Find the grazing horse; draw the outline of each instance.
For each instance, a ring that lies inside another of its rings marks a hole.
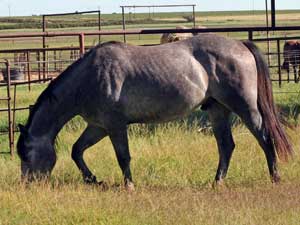
[[[219,153],[219,163],[215,178],[217,184],[225,178],[232,153],[235,147],[230,126],[230,116],[232,112],[236,113],[244,122],[255,137],[265,153],[270,175],[273,182],[278,182],[280,178],[277,169],[277,155],[285,159],[292,153],[292,148],[280,124],[274,104],[268,69],[257,47],[252,42],[243,42],[226,38],[213,34],[202,34],[182,41],[156,46],[136,46],[115,42],[110,42],[98,45],[88,52],[80,59],[70,66],[43,91],[31,111],[26,126],[19,125],[21,133],[17,145],[18,153],[21,159],[21,173],[29,180],[45,176],[49,176],[56,162],[56,155],[54,147],[55,138],[65,123],[75,116],[80,115],[87,123],[87,127],[72,148],[72,157],[82,174],[85,182],[90,183],[97,183],[97,179],[88,168],[83,158],[83,154],[86,149],[108,136],[114,148],[119,165],[124,175],[125,187],[132,191],[133,185],[130,167],[130,156],[127,133],[127,125],[134,123],[146,123],[163,122],[181,118],[200,106],[208,112],[217,142]]]
[[[174,42],[187,39],[188,38],[192,37],[198,34],[198,33],[193,34],[191,33],[163,33],[160,40],[160,44],[171,43],[169,42]],[[188,29],[188,27],[182,26],[177,26],[176,29],[181,30]],[[202,29],[207,28],[203,26],[198,26],[195,28]]]
[[[299,82],[300,72],[300,42],[296,40],[290,40],[286,42],[285,41],[283,54],[284,60],[282,67],[282,69],[288,70],[287,71],[288,75],[288,80],[289,78],[289,71],[290,73],[289,65],[292,65],[294,73],[294,79],[297,84]]]

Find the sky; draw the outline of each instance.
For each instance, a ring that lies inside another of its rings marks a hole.
[[[265,10],[265,0],[150,0],[78,0],[0,0],[0,16],[26,16],[53,13],[59,13],[81,11],[96,10],[100,9],[102,13],[114,13],[112,12],[120,13],[121,11],[120,5],[131,5],[176,4],[196,4],[196,11],[212,11],[245,10]],[[300,0],[276,0],[276,9],[300,9]],[[178,8],[177,11],[191,11],[191,8]],[[164,11],[174,11],[174,8],[164,8]],[[142,10],[136,10],[136,12],[142,12]],[[159,11],[157,8],[153,12]],[[269,1],[269,7],[270,5],[270,0]]]

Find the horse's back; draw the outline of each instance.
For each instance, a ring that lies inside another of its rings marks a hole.
[[[102,103],[106,106],[106,111],[109,107],[113,112],[118,112],[130,122],[145,122],[164,121],[181,117],[189,112],[210,97],[223,101],[226,96],[240,95],[247,94],[255,89],[256,75],[255,61],[253,56],[249,51],[241,42],[222,37],[212,34],[202,34],[186,40],[158,46],[145,47],[141,46],[134,46],[121,43],[113,43],[101,46],[96,49],[95,64],[97,68],[95,82],[100,93]],[[244,89],[244,93],[236,93],[241,87]]]
[[[96,47],[93,65],[97,68],[95,82],[101,98],[103,105],[110,106],[112,110],[121,112],[130,121],[136,122],[139,121],[163,121],[180,117],[199,105],[205,97],[207,86],[207,75],[203,67],[193,56],[192,52],[186,43],[180,43],[174,46],[169,44],[158,46],[145,47],[129,45],[121,43],[112,43]]]

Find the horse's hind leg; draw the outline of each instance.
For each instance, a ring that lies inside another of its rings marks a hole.
[[[294,77],[295,84],[296,83],[300,82],[299,81],[297,74],[297,71],[296,67],[297,69],[296,65],[293,65]]]
[[[120,167],[124,176],[124,178],[125,186],[128,191],[132,191],[134,190],[134,186],[132,180],[131,172],[130,167],[130,160],[131,160],[128,143],[127,129],[125,126],[123,129],[121,128],[115,130],[109,133],[109,136],[113,145],[117,158]]]
[[[84,151],[89,147],[93,145],[99,141],[106,136],[107,136],[107,134],[103,128],[92,126],[89,125],[82,134],[73,146],[72,151],[72,158],[75,162],[79,169],[82,173],[84,181],[87,183],[97,183],[97,179],[96,178],[91,172],[84,161],[83,156]]]
[[[257,107],[252,107],[247,109],[250,109],[241,113],[242,112],[237,112],[237,113],[241,118],[255,137],[262,148],[265,154],[272,182],[276,182],[275,183],[280,181],[280,177],[277,168],[277,160],[275,151],[273,143],[269,133],[266,128],[263,122],[261,114],[258,109]],[[243,105],[239,106],[243,108]]]
[[[300,77],[300,65],[298,67],[297,76],[297,80],[299,83]]]
[[[216,139],[218,147],[219,155],[219,163],[215,179],[216,184],[221,183],[226,176],[230,161],[235,145],[233,139],[231,129],[230,120],[230,116],[231,112],[226,108],[222,105],[215,101],[209,105],[208,110],[209,117],[212,124],[214,135]]]

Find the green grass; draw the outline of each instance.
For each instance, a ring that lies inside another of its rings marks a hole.
[[[250,16],[259,21],[265,21],[265,10],[260,11],[237,11],[195,12],[195,15],[198,21],[204,23],[209,20],[216,20],[222,22],[242,21],[244,17]],[[155,12],[150,14],[148,13],[133,13],[130,15],[128,10],[125,14],[125,19],[128,24],[157,23],[161,20],[167,21],[169,23],[176,21],[184,21],[183,16],[191,16],[193,12]],[[86,14],[84,15],[73,15],[63,16],[47,17],[48,24],[47,25],[48,28],[53,28],[81,26],[98,26],[98,14]],[[42,16],[30,16],[24,17],[20,16],[18,17],[0,17],[0,27],[4,27],[1,29],[13,28],[20,29],[20,27],[29,28],[37,27],[41,28],[42,20]],[[101,22],[103,27],[114,25],[122,25],[122,13],[116,13],[114,14],[101,14]],[[299,10],[277,10],[277,16],[293,16],[297,19],[297,14],[299,14]],[[224,17],[229,17],[228,21],[224,21]],[[75,20],[77,24],[73,24]],[[249,21],[246,23],[253,22],[254,21]],[[234,16],[234,19],[230,18]]]
[[[110,141],[106,139],[90,149],[85,156],[88,164],[96,175],[107,182],[111,188],[104,193],[97,187],[83,185],[79,172],[72,161],[70,155],[70,147],[79,135],[83,127],[75,129],[66,126],[60,134],[58,140],[58,160],[50,183],[26,185],[19,183],[19,159],[0,159],[1,170],[0,195],[1,204],[0,208],[1,222],[5,224],[131,224],[221,224],[254,224],[298,224],[300,210],[299,203],[300,173],[299,169],[300,161],[299,154],[297,150],[294,160],[286,164],[280,164],[281,173],[283,180],[280,185],[272,185],[269,179],[265,160],[262,152],[254,139],[243,126],[235,127],[234,132],[236,148],[232,161],[225,187],[216,190],[212,189],[211,185],[217,164],[217,153],[215,141],[212,135],[198,133],[196,127],[188,127],[173,123],[166,125],[161,125],[152,132],[141,135],[134,128],[130,133],[130,145],[132,157],[132,169],[137,189],[135,193],[129,194],[120,186],[122,179]],[[298,129],[290,133],[295,147],[299,150]]]
[[[300,156],[299,152],[300,144],[299,138],[300,126],[288,131],[296,152],[293,160],[288,163],[280,163],[280,169],[283,180],[281,184],[275,185],[271,184],[264,154],[251,134],[242,124],[235,123],[233,133],[236,144],[236,149],[234,153],[225,186],[216,190],[211,188],[218,160],[216,142],[210,131],[203,133],[197,132],[199,126],[196,119],[201,118],[205,120],[203,113],[199,112],[189,117],[185,122],[180,121],[154,126],[134,125],[130,126],[129,133],[130,146],[132,158],[132,170],[137,190],[131,194],[127,193],[122,187],[122,176],[111,144],[108,137],[88,150],[85,155],[87,163],[98,178],[106,181],[111,189],[104,192],[96,186],[87,186],[83,184],[80,173],[71,159],[70,154],[71,147],[85,127],[85,123],[78,117],[69,122],[61,131],[56,142],[58,160],[49,183],[25,185],[20,182],[20,163],[17,156],[12,159],[6,154],[0,155],[0,202],[0,208],[1,224],[141,224],[278,224],[297,224],[300,218],[300,200],[299,196],[300,178]],[[275,94],[277,104],[286,109],[289,114],[291,120],[298,121],[298,115],[293,114],[293,109],[300,101],[298,94]],[[25,105],[32,104],[45,86],[34,85],[29,93],[26,86],[18,88],[18,105]],[[285,91],[298,91],[298,84],[286,84],[280,89],[274,84],[275,93]],[[0,147],[1,151],[7,150],[7,136],[0,136]],[[25,122],[28,114],[23,112],[17,117],[17,122]],[[5,121],[1,113],[0,122],[0,127],[3,128]],[[5,90],[1,88],[0,93],[2,96]]]

